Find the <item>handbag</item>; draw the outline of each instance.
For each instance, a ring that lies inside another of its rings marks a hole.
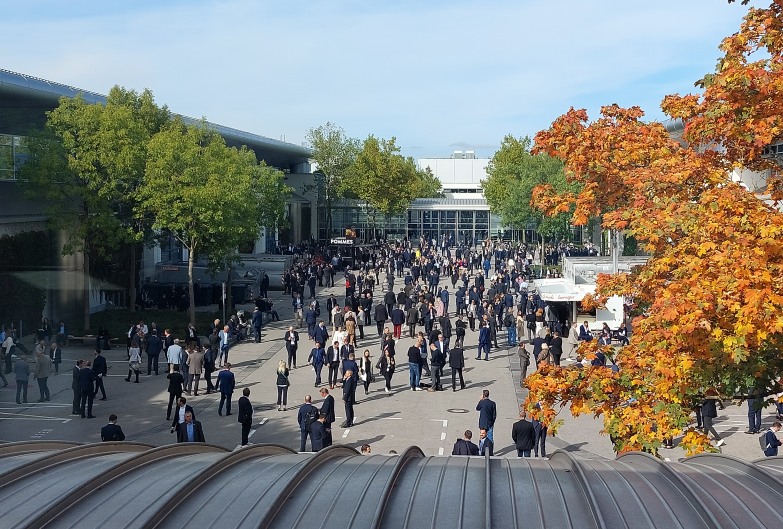
[[[367,380],[367,372],[362,369],[360,369],[359,374],[359,379],[363,381],[363,382]]]

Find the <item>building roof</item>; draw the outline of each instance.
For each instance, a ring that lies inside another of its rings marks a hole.
[[[409,209],[414,210],[488,210],[490,209],[486,199],[482,198],[459,199],[457,198],[417,198],[411,204]]]
[[[89,103],[105,103],[106,99],[105,95],[7,70],[0,69],[0,107],[9,112],[8,108],[25,109],[37,113],[55,108],[59,104],[60,97],[75,97],[80,95]],[[306,147],[278,140],[213,123],[207,122],[208,126],[220,134],[229,146],[245,146],[256,151],[259,158],[266,160],[269,165],[284,168],[307,162],[313,151]],[[201,120],[179,115],[186,123],[193,124],[201,122]],[[0,130],[5,133],[23,135],[26,130]],[[22,124],[30,123],[27,119],[18,118]]]
[[[26,442],[0,445],[0,519],[5,528],[171,528],[194,527],[247,528],[503,528],[576,528],[627,529],[770,528],[783,524],[783,458],[767,458],[751,464],[725,455],[703,454],[677,462],[664,462],[645,453],[627,453],[616,460],[578,459],[570,452],[556,451],[550,459],[469,457],[427,457],[415,446],[394,455],[363,456],[347,446],[333,446],[314,454],[298,454],[278,445],[253,445],[233,451],[206,444],[181,444],[156,447],[131,442],[80,445],[61,442]]]

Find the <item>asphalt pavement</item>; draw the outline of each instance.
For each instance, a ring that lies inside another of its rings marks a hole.
[[[452,391],[449,367],[444,368],[444,392],[410,391],[405,353],[414,340],[404,337],[396,344],[398,366],[392,381],[392,393],[385,393],[383,378],[378,375],[367,396],[361,386],[356,392],[355,423],[351,428],[338,428],[344,417],[340,388],[333,389],[338,417],[332,432],[334,443],[355,447],[370,443],[374,453],[400,452],[409,445],[419,446],[426,455],[449,455],[455,442],[469,428],[478,439],[478,413],[474,410],[485,388],[497,405],[498,417],[494,429],[495,456],[517,457],[510,434],[526,391],[520,387],[516,348],[505,348],[505,331],[498,337],[499,349],[492,349],[489,361],[475,360],[478,333],[468,330],[465,342],[465,390]],[[7,375],[9,385],[0,390],[0,442],[53,440],[97,442],[110,414],[115,413],[128,440],[159,446],[176,442],[165,415],[168,398],[164,358],[159,375],[146,376],[146,364],[139,384],[123,380],[128,375],[126,350],[123,345],[104,352],[111,370],[105,384],[108,400],[94,400],[94,420],[71,415],[71,371],[76,360],[93,358],[93,347],[77,345],[64,348],[60,373],[49,378],[51,401],[39,403],[37,383],[31,377],[27,404],[16,405],[13,374]],[[279,359],[286,359],[283,336],[292,320],[290,296],[275,290],[270,293],[282,320],[264,325],[262,343],[244,342],[232,347],[230,357],[237,383],[231,416],[218,416],[219,393],[205,394],[203,379],[199,396],[186,397],[202,423],[207,442],[230,449],[240,445],[240,427],[235,409],[243,388],[250,388],[254,414],[250,443],[275,443],[298,451],[300,434],[295,416],[306,395],[311,395],[316,406],[322,401],[314,384],[314,371],[305,363],[311,347],[305,328],[300,330],[299,367],[291,371],[288,411],[277,411],[276,371]],[[583,458],[614,457],[608,437],[600,434],[602,422],[588,415],[573,419],[567,409],[558,415],[565,420],[557,436],[547,438],[548,452],[563,448]],[[726,442],[721,451],[747,461],[762,458],[756,435],[744,435],[747,425],[746,406],[729,405],[713,423]],[[375,364],[380,356],[380,343],[374,324],[365,328],[365,338],[357,343],[357,354],[369,349]],[[342,300],[344,287],[316,289],[323,316],[327,297],[332,293]],[[661,451],[661,456],[674,460],[684,457],[683,450],[676,448]],[[774,408],[768,407],[762,416],[765,429],[775,420]],[[395,290],[402,288],[402,279],[396,280]],[[376,298],[382,293],[376,287]]]

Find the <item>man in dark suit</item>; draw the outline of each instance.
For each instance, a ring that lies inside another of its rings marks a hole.
[[[481,399],[477,405],[476,410],[480,412],[479,421],[479,428],[487,429],[487,437],[491,440],[493,440],[493,427],[497,417],[496,404],[489,397],[490,395],[489,390],[483,390]]]
[[[163,348],[163,343],[157,334],[157,330],[153,330],[147,338],[146,351],[148,359],[148,370],[147,375],[150,376],[153,370],[157,376],[159,373],[159,355]]]
[[[343,399],[345,407],[345,421],[340,426],[343,428],[348,428],[353,425],[354,415],[355,392],[357,384],[352,370],[346,370],[343,381]]]
[[[381,337],[383,333],[383,328],[387,318],[388,318],[388,313],[387,308],[384,304],[380,303],[374,308],[374,318],[376,322],[377,332],[379,337]]]
[[[453,448],[452,455],[479,455],[479,449],[477,445],[471,441],[472,437],[472,433],[470,430],[466,430],[464,434],[464,439],[458,439],[455,443]]]
[[[95,377],[91,366],[91,362],[88,361],[83,364],[79,371],[80,401],[80,413],[82,418],[96,418],[92,413],[92,409],[94,396],[94,381]]]
[[[221,396],[218,409],[218,413],[221,417],[223,415],[222,410],[225,402],[226,408],[226,415],[228,416],[232,415],[231,410],[231,400],[235,385],[235,377],[231,369],[231,363],[226,363],[224,369],[219,374],[216,381],[216,387],[220,392]]]
[[[459,377],[460,385],[460,389],[465,389],[465,384],[463,376],[464,360],[464,352],[462,348],[455,348],[449,351],[449,364],[451,369],[452,389],[453,391],[457,391],[456,378],[458,374]]]
[[[103,381],[107,374],[108,369],[106,359],[102,355],[101,349],[95,349],[95,356],[92,368],[94,374],[95,382],[94,397],[97,397],[99,390],[102,394],[102,398],[99,400],[106,400],[106,395]]]
[[[483,350],[485,356],[483,360],[488,360],[488,357],[490,349],[490,330],[487,324],[481,323],[479,328],[478,349],[476,360],[481,360],[481,354]]]
[[[238,421],[241,425],[241,445],[244,446],[248,444],[249,433],[252,425],[253,408],[249,398],[250,392],[250,388],[243,388],[243,396],[238,399]]]
[[[430,348],[431,353],[430,363],[433,375],[433,386],[427,391],[442,391],[443,389],[442,385],[443,367],[446,362],[445,354],[446,352],[442,334],[438,332],[438,339],[431,343]]]
[[[336,419],[335,416],[335,404],[334,397],[330,395],[327,388],[321,388],[320,393],[323,400],[319,413],[319,418],[325,418],[324,424],[326,431],[326,437],[324,443],[324,447],[332,445],[331,426]]]
[[[316,452],[328,446],[327,442],[326,417],[320,415],[317,420],[312,423],[310,427],[310,431],[312,447],[312,451]]]
[[[533,424],[526,420],[526,413],[524,410],[520,412],[520,420],[515,423],[512,428],[512,439],[516,446],[517,452],[519,457],[531,457],[531,450],[533,449],[535,436]]]
[[[288,365],[292,368],[296,368],[296,355],[298,347],[299,337],[298,332],[294,330],[293,326],[289,326],[289,328],[286,332],[284,338],[286,344],[286,348],[288,353]]]
[[[171,433],[173,433],[179,425],[185,422],[185,413],[191,413],[194,420],[196,416],[195,412],[191,406],[187,404],[187,399],[184,397],[180,397],[177,402],[175,410],[174,417],[171,427]]]
[[[101,442],[120,441],[125,441],[125,436],[120,426],[116,424],[118,417],[114,414],[109,415],[109,422],[101,430]]]
[[[304,404],[299,409],[297,417],[297,421],[300,428],[300,452],[304,452],[306,449],[306,443],[307,439],[311,434],[311,426],[317,419],[319,415],[318,409],[312,405],[312,399],[310,395],[306,395],[304,399]],[[311,437],[311,447],[313,443],[313,439]]]
[[[479,455],[483,456],[487,453],[490,457],[494,455],[494,442],[487,437],[487,430],[482,428],[480,431],[480,435],[478,447]]]
[[[185,422],[179,425],[177,431],[177,443],[194,442],[206,442],[205,439],[201,423],[193,418],[192,412],[185,412]]]

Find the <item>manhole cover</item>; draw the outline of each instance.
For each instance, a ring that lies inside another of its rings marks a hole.
[[[445,410],[449,413],[451,413],[462,414],[469,413],[469,410],[465,409],[456,408],[454,409],[449,409]]]

